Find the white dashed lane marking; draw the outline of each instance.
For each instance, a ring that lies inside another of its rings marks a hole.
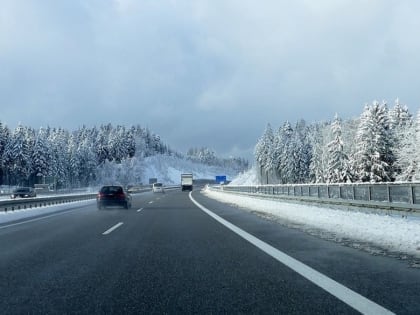
[[[122,225],[123,225],[123,222],[120,222],[118,223],[103,233],[101,234],[105,235],[109,234],[118,228]]]

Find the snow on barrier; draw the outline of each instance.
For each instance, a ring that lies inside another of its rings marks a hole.
[[[18,210],[35,208],[66,203],[78,201],[95,199],[97,194],[98,193],[93,193],[89,194],[79,194],[59,196],[47,197],[24,198],[20,199],[6,200],[0,200],[0,211],[13,211]]]
[[[216,185],[210,187],[213,189],[233,193],[269,198],[299,201],[301,202],[335,204],[349,206],[365,207],[401,211],[405,215],[410,213],[420,215],[420,183],[361,183],[353,184],[306,184],[284,185],[262,185],[250,186]]]

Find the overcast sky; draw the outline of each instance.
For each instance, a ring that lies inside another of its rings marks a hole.
[[[420,18],[420,1],[354,0],[309,0],[293,1],[271,0],[189,0],[0,0],[0,121],[13,129],[18,123],[37,128],[48,125],[73,130],[82,125],[97,126],[103,123],[130,125],[137,124],[148,127],[173,148],[183,152],[192,147],[208,146],[223,156],[249,156],[268,122],[276,129],[287,119],[293,123],[300,119],[310,122],[333,119],[336,112],[342,118],[359,117],[365,104],[377,100],[386,100],[391,108],[397,96],[415,114],[420,104]]]

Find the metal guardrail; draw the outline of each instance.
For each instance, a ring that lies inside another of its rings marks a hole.
[[[54,205],[78,201],[96,199],[97,193],[86,193],[82,194],[73,194],[57,196],[51,196],[28,198],[24,198],[4,200],[0,200],[0,211],[10,211],[43,207],[45,206]],[[147,186],[136,189],[136,190],[129,193],[133,194],[141,193],[151,191],[151,186]]]
[[[0,200],[0,211],[10,211],[43,207],[45,206],[61,204],[78,201],[89,200],[96,198],[97,193],[92,193],[88,194],[66,195],[62,196],[42,197],[29,198],[25,198],[9,200]]]
[[[221,190],[227,192],[245,194],[255,196],[279,199],[291,200],[314,203],[323,203],[362,207],[370,207],[420,213],[420,183],[380,183],[374,184],[370,183],[348,184],[313,184],[291,185],[268,185],[246,186],[234,186],[230,185],[212,186],[212,189]]]

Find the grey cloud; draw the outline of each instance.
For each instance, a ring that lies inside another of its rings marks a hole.
[[[0,13],[0,87],[1,121],[13,126],[18,122],[36,127],[46,124],[74,129],[83,124],[93,125],[108,122],[149,126],[173,147],[185,150],[190,146],[211,146],[220,154],[251,151],[267,122],[276,127],[286,120],[295,121],[302,118],[311,121],[331,119],[336,112],[343,118],[359,116],[365,102],[375,99],[387,99],[391,104],[397,96],[414,111],[419,102],[416,82],[420,64],[418,54],[420,43],[417,33],[419,22],[415,15],[420,8],[416,1],[395,2],[379,1],[267,1],[263,3],[254,1],[139,1],[127,0],[51,1],[25,1],[5,0]],[[15,112],[16,105],[26,110]]]

